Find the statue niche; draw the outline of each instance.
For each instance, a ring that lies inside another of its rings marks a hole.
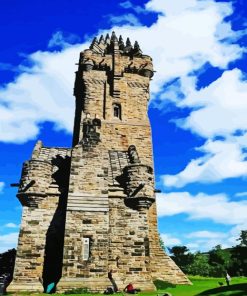
[[[82,143],[84,147],[92,146],[96,146],[100,140],[100,135],[99,130],[101,127],[101,121],[100,119],[96,117],[93,119],[90,118],[89,113],[86,118],[83,121],[83,135],[81,143]]]

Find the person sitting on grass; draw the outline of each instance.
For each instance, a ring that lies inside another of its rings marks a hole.
[[[141,291],[139,290],[141,289],[135,289],[132,283],[130,283],[124,288],[124,292],[126,292],[130,294],[135,294]]]

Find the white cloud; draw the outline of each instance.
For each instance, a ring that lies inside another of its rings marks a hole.
[[[171,216],[179,214],[184,214],[188,215],[188,219],[197,220],[208,219],[214,222],[223,224],[228,225],[243,225],[246,220],[247,205],[247,201],[232,201],[224,194],[209,195],[202,193],[195,195],[194,196],[187,192],[172,192],[170,193],[163,193],[157,195],[157,208],[159,217],[167,216]]]
[[[141,24],[138,19],[134,14],[130,13],[128,14],[126,14],[117,16],[113,15],[109,15],[107,16],[110,22],[114,25],[122,25],[120,24],[136,26],[141,26]]]
[[[187,248],[191,251],[189,252],[193,252],[193,253],[199,250],[201,250],[198,243],[192,242],[194,243],[188,243],[186,244]]]
[[[129,24],[113,28],[117,34],[122,34],[125,38],[129,36],[133,42],[138,40],[144,53],[153,57],[156,73],[151,87],[153,96],[162,90],[162,86],[167,82],[177,77],[185,77],[190,73],[208,62],[215,66],[224,68],[230,62],[240,57],[243,51],[239,46],[231,43],[241,33],[233,31],[228,23],[224,20],[227,15],[231,14],[232,10],[230,3],[221,3],[208,0],[203,1],[181,0],[178,6],[175,2],[156,0],[150,0],[146,6],[146,10],[161,12],[158,17],[157,22],[149,27],[141,26],[130,13],[119,17],[125,18]],[[79,52],[88,46],[87,43],[82,45],[75,45],[58,52],[37,52],[29,56],[29,60],[34,64],[29,68],[20,67],[22,73],[12,82],[0,89],[0,115],[1,119],[0,132],[0,141],[22,143],[37,136],[39,132],[40,124],[45,121],[50,121],[55,123],[56,128],[71,132],[72,128],[74,111],[74,99],[72,95],[73,89],[75,67],[74,63],[78,61]],[[57,45],[65,42],[58,33],[50,42]],[[227,42],[220,42],[224,37],[229,37]],[[119,22],[118,15],[114,20]],[[130,23],[139,27],[129,26]],[[100,29],[100,33],[107,33]]]
[[[244,229],[242,224],[241,227],[239,226],[238,226],[233,227],[230,231],[222,232],[217,232],[207,231],[205,230],[193,232],[186,235],[185,235],[188,239],[189,237],[190,243],[186,245],[189,249],[190,247],[195,251],[206,251],[211,249],[217,245],[221,245],[223,249],[224,248],[228,248],[234,246],[238,244],[237,238],[238,238],[240,233],[240,229]]]
[[[145,14],[148,13],[147,10],[146,11],[143,7],[135,5],[129,1],[124,1],[126,2],[122,2],[121,1],[120,6],[126,9],[132,9],[137,13],[141,13]]]
[[[196,110],[192,111],[188,117],[182,122],[180,120],[180,127],[191,130],[195,133],[206,138],[212,138],[218,135],[222,135],[223,136],[232,134],[237,130],[246,129],[247,123],[247,118],[245,111],[247,108],[247,82],[244,78],[243,75],[239,69],[232,69],[234,70],[225,71],[222,76],[208,86],[198,91],[195,90],[195,86],[187,88],[188,80],[183,83],[182,90],[186,94],[186,98],[179,103],[179,106],[186,107],[197,108]]]
[[[227,234],[225,233],[219,232],[215,232],[204,230],[200,231],[198,231],[190,233],[185,236],[188,238],[202,238],[207,239],[222,238],[226,238]]]
[[[166,247],[170,247],[178,245],[183,246],[185,245],[189,250],[190,252],[194,253],[200,251],[206,251],[210,250],[216,246],[220,245],[224,248],[228,248],[234,246],[238,244],[237,238],[239,237],[240,231],[239,229],[244,229],[246,228],[233,227],[230,231],[222,232],[216,232],[205,230],[197,231],[182,235],[179,239],[170,234],[161,234],[161,237]]]
[[[196,149],[204,153],[204,156],[200,157],[196,159],[192,159],[187,165],[184,170],[175,175],[165,175],[161,177],[165,186],[172,186],[180,188],[190,183],[196,182],[209,183],[213,183],[221,181],[228,178],[239,177],[247,175],[247,168],[246,153],[241,152],[244,147],[241,143],[244,137],[231,137],[233,138],[223,141],[217,140],[215,141],[209,140],[202,146]]]
[[[184,0],[177,2],[172,2],[168,0],[153,0],[151,1],[150,1],[146,4],[146,8],[152,11],[161,12],[162,12],[166,15],[177,15],[186,11],[198,11],[203,10],[208,7],[210,6],[214,6],[216,2],[205,0],[207,1],[188,0],[184,1]],[[228,15],[231,11],[231,6],[229,5],[225,5],[220,3],[216,8],[221,14],[225,14]]]
[[[76,45],[59,52],[37,52],[29,56],[29,60],[34,64],[31,68],[25,68],[23,73],[18,76],[16,80],[10,83],[4,88],[0,88],[0,115],[1,119],[0,128],[0,141],[9,142],[21,143],[34,138],[39,134],[39,124],[45,121],[49,121],[54,122],[57,129],[63,129],[68,132],[71,132],[72,128],[74,112],[74,105],[73,90],[74,76],[73,74],[76,69],[75,63],[78,59],[78,53],[82,50],[82,46]]]
[[[157,22],[149,28],[142,27],[130,29],[131,28],[115,28],[116,31],[120,31],[124,36],[130,36],[131,40],[138,40],[144,52],[149,54],[153,57],[156,73],[152,86],[153,93],[160,91],[163,84],[168,81],[177,77],[184,76],[196,69],[198,69],[206,62],[210,62],[213,66],[224,67],[231,61],[236,59],[241,55],[242,49],[237,45],[220,42],[222,39],[222,33],[217,35],[220,25],[225,23],[223,20],[226,15],[231,13],[231,6],[228,4],[216,3],[212,1],[179,1],[179,9],[172,11],[165,9],[169,1],[151,1],[146,5],[147,9],[154,10],[166,13],[162,16],[160,15]],[[234,37],[234,33],[228,25],[228,34]],[[172,8],[178,5],[172,2]]]
[[[181,79],[181,91],[185,94],[185,98],[181,100],[177,99],[175,93],[171,97],[178,107],[189,107],[194,109],[186,119],[176,121],[177,125],[184,129],[188,129],[204,138],[209,138],[204,145],[196,149],[204,153],[204,156],[191,160],[184,170],[175,175],[167,175],[163,176],[164,185],[169,186],[182,187],[189,183],[196,182],[218,182],[224,179],[245,176],[247,175],[247,165],[245,148],[247,148],[247,132],[246,134],[247,118],[245,112],[247,108],[247,84],[240,70],[234,69],[230,71],[225,71],[222,76],[208,86],[199,90],[195,90],[195,84],[196,82],[194,78],[189,78]],[[213,139],[218,136],[222,137],[218,140]]]
[[[0,235],[0,242],[1,246],[0,249],[0,253],[1,253],[13,248],[16,248],[17,244],[18,237],[19,233],[17,232],[13,232],[8,234]]]
[[[65,34],[61,31],[58,31],[54,33],[52,37],[49,41],[48,44],[48,48],[59,47],[64,49],[65,48],[70,47],[72,43],[78,43],[80,39],[77,35],[69,33],[70,34]]]
[[[247,192],[238,192],[240,193],[236,193],[235,196],[236,197],[246,197],[247,196]]]
[[[243,222],[233,227],[230,232],[230,239],[233,244],[233,245],[237,243],[238,245],[239,243],[240,242],[236,240],[239,238],[239,237],[242,230],[246,230],[247,228],[247,221],[243,221]]]
[[[165,247],[168,247],[177,245],[181,245],[181,243],[180,239],[177,238],[172,236],[173,235],[161,233],[160,235],[162,240],[163,240]]]
[[[17,228],[20,226],[14,223],[11,222],[4,225],[4,226],[8,228]]]
[[[192,195],[187,192],[174,192],[170,193],[157,194],[157,204],[158,216],[159,218],[164,217],[185,214],[189,220],[196,220],[198,227],[200,227],[202,220],[222,224],[230,227],[229,230],[221,231],[208,231],[204,224],[204,229],[188,233],[184,233],[178,237],[179,243],[181,245],[186,245],[192,252],[201,251],[206,251],[211,249],[217,245],[220,245],[224,248],[232,247],[238,244],[237,238],[238,240],[241,230],[247,230],[246,214],[247,210],[247,201],[231,201],[225,194],[209,195],[202,193],[196,195]],[[177,243],[171,243],[171,245],[176,245]],[[172,235],[168,235],[168,237],[172,237]]]

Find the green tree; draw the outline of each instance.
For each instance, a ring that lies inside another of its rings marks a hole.
[[[232,275],[241,276],[247,276],[247,230],[242,230],[238,239],[236,240],[240,242],[237,246],[236,246],[231,249],[232,257],[232,264],[230,270],[230,271]]]
[[[194,257],[193,261],[188,267],[188,273],[192,275],[209,276],[211,275],[211,267],[209,263],[209,257],[207,254],[203,254],[199,252],[194,255]]]
[[[211,272],[213,276],[224,276],[226,272],[230,267],[232,263],[231,253],[229,249],[222,249],[221,245],[218,245],[212,249],[208,254],[209,254],[209,263],[212,267]]]
[[[194,256],[189,250],[186,246],[175,246],[173,247],[168,249],[171,254],[172,254],[171,257],[177,265],[181,268],[183,272],[187,273],[188,271],[188,266],[193,262]]]
[[[239,245],[243,247],[247,247],[247,230],[242,230],[240,234],[240,237],[236,240],[240,241],[240,244]]]

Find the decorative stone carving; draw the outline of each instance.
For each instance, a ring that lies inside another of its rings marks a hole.
[[[134,145],[130,145],[128,149],[129,159],[130,159],[130,163],[135,164],[140,163],[140,159],[139,159],[137,151],[135,146]]]
[[[85,147],[87,147],[96,145],[100,140],[100,133],[96,131],[98,131],[100,129],[101,125],[101,120],[97,118],[94,118],[93,120],[88,116],[84,119],[83,124],[83,134],[82,143],[85,149]]]

